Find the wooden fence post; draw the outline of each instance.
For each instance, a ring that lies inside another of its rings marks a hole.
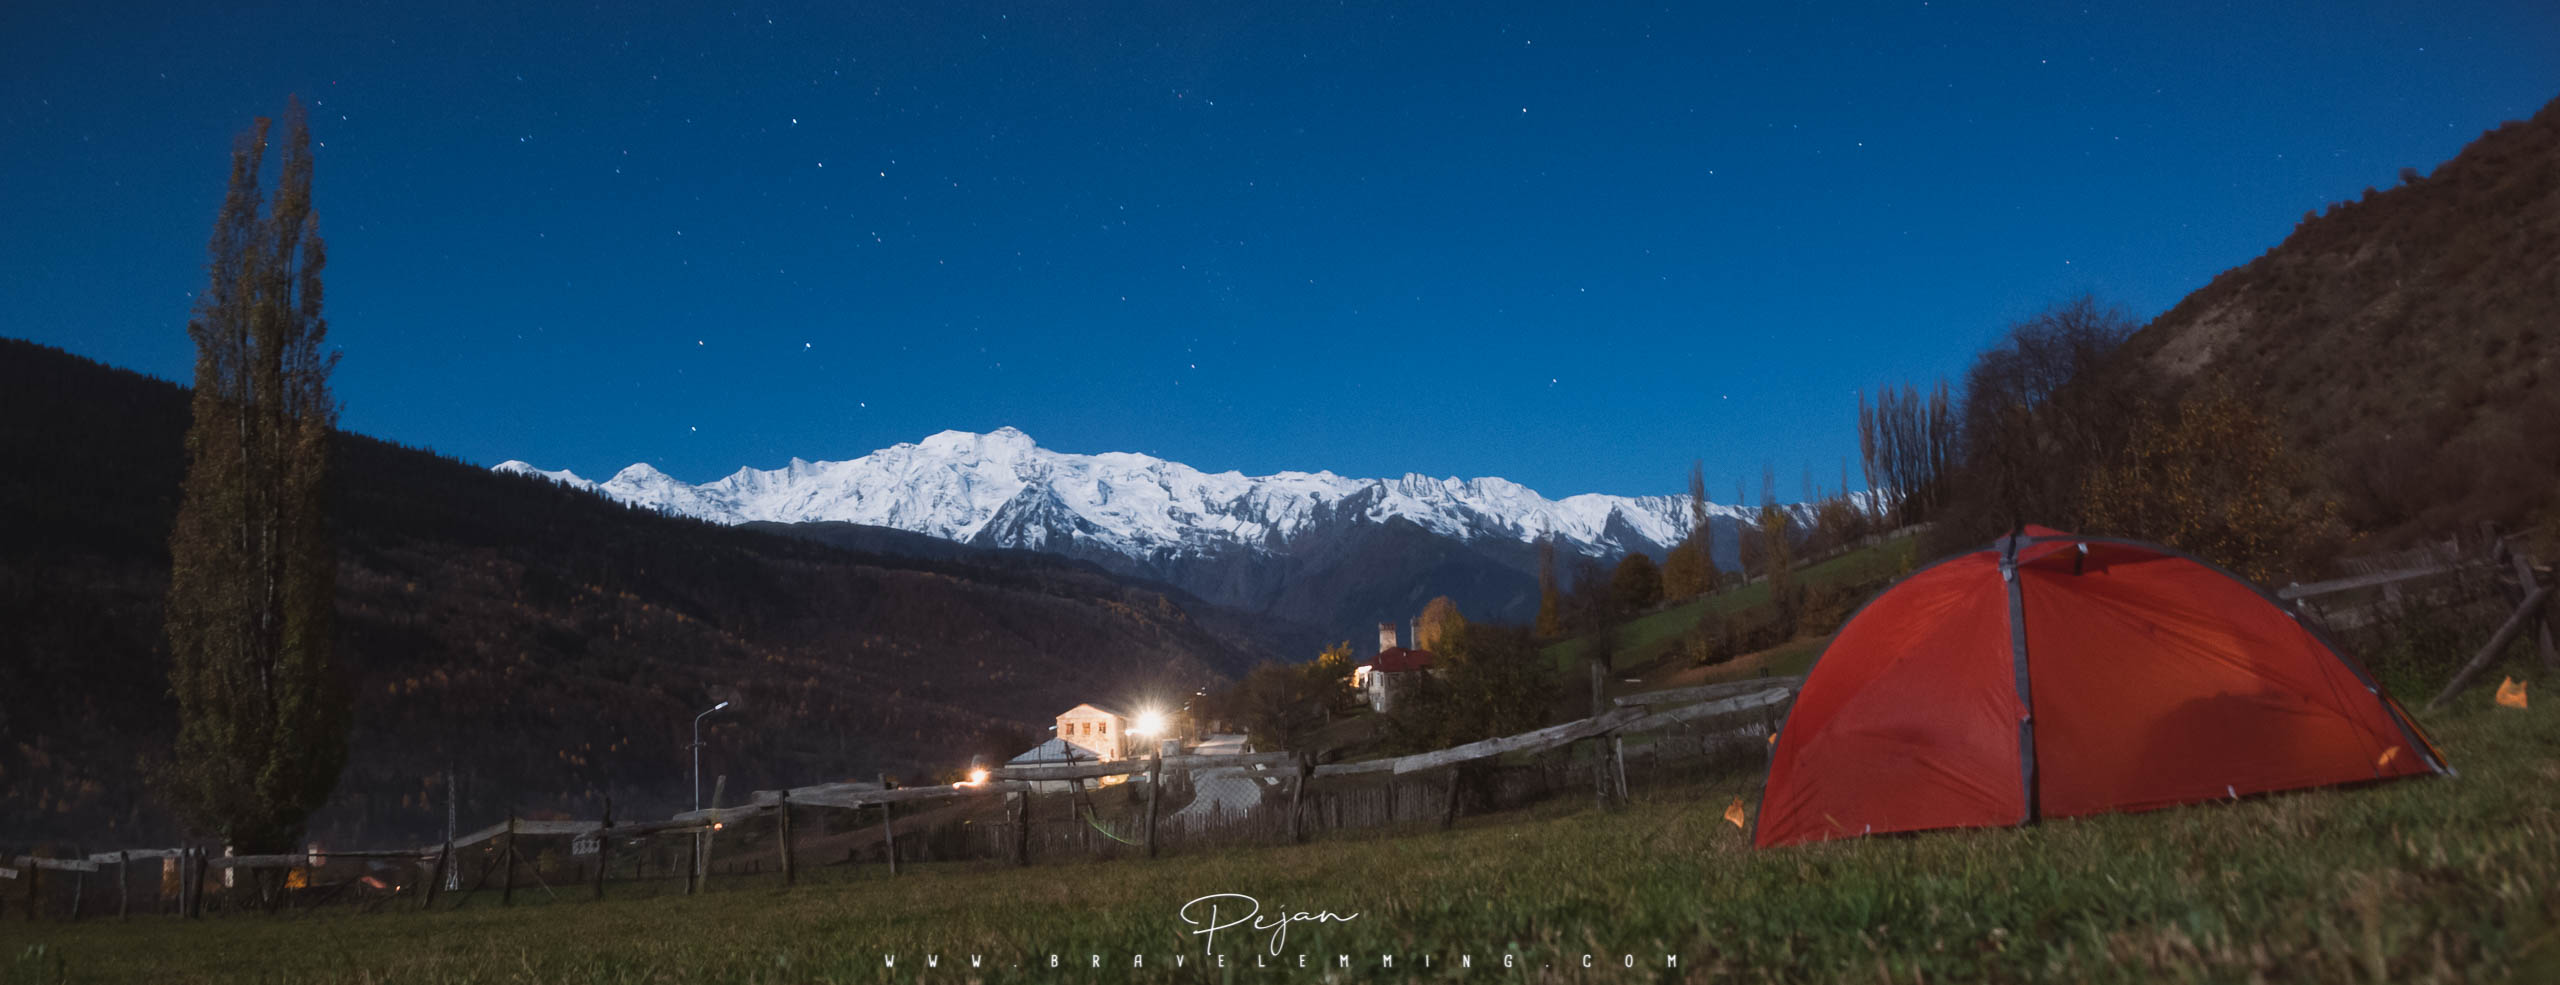
[[[704,841],[702,829],[696,828],[688,840],[688,857],[686,863],[686,883],[685,894],[689,896],[697,893],[700,881],[700,870],[702,851]]]
[[[517,820],[512,808],[507,818],[501,862],[504,867],[501,902],[503,906],[511,906],[516,879],[516,842]]]
[[[431,908],[445,881],[445,875],[450,862],[453,846],[449,840],[443,843],[430,868],[427,884],[421,898],[420,910]]]
[[[74,889],[68,918],[70,922],[76,922],[81,919],[83,907],[85,900],[85,886],[87,870],[75,870],[74,881]]]
[[[1617,807],[1622,809],[1627,806],[1630,796],[1625,769],[1622,736],[1613,732],[1608,738],[1609,769],[1614,790],[1614,801]]]
[[[1010,795],[1014,803],[1014,861],[1017,866],[1028,866],[1029,857],[1030,803],[1031,790],[1027,787]]]
[[[898,873],[898,855],[894,822],[894,803],[885,801],[881,804],[883,825],[889,874],[893,879]],[[879,786],[884,792],[890,789],[888,780],[884,772],[878,775]]]
[[[1289,808],[1289,828],[1290,840],[1294,843],[1301,843],[1305,841],[1302,805],[1304,790],[1312,770],[1309,753],[1301,751],[1298,756],[1297,769],[1292,781]]]
[[[130,877],[129,872],[130,852],[120,850],[118,854],[117,870],[118,874],[119,897],[117,915],[119,922],[125,921],[129,914],[130,892]]]
[[[1459,803],[1461,791],[1460,774],[1464,767],[1463,763],[1450,765],[1446,785],[1446,798],[1441,826],[1444,830],[1452,828],[1460,813]]]
[[[612,841],[611,829],[613,822],[613,811],[610,796],[605,801],[602,821],[597,831],[597,851],[590,898],[600,901],[604,895],[604,885],[610,860]]]
[[[2555,648],[2553,628],[2560,620],[2550,609],[2546,609],[2537,633],[2537,642],[2543,666],[2547,670],[2560,670],[2560,648]],[[2520,595],[2527,595],[2541,587],[2535,566],[2530,558],[2522,551],[2508,550],[2507,555],[2518,581]]]
[[[194,890],[189,903],[189,919],[201,919],[205,905],[206,887],[210,856],[209,849],[199,845],[194,851],[194,856],[192,865],[194,873]]]
[[[2490,665],[2550,597],[2553,589],[2547,585],[2534,588],[2482,650],[2456,674],[2443,691],[2425,707],[2431,711],[2441,707],[2470,685],[2476,677]]]
[[[777,814],[779,862],[783,884],[787,888],[792,887],[796,880],[792,841],[790,791],[786,789],[781,792]]]
[[[1150,769],[1150,780],[1147,798],[1143,840],[1147,857],[1152,858],[1158,857],[1156,834],[1158,807],[1162,782],[1162,764],[1168,749],[1179,744],[1173,740],[1166,740],[1159,743],[1156,755]]]
[[[29,923],[36,922],[40,906],[39,887],[42,870],[36,856],[25,856],[25,864],[23,874],[25,893],[24,920]]]

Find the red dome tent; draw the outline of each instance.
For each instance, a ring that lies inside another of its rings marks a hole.
[[[1934,828],[2002,826],[2113,811],[2137,811],[2258,793],[2448,771],[2439,751],[2363,670],[2279,600],[2228,571],[2165,547],[2029,527],[1993,546],[1943,559],[1891,586],[1851,618],[1814,666],[1776,741],[1752,841],[1759,847]]]

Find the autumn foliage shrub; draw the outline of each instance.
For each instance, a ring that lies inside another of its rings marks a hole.
[[[2305,484],[2302,466],[2287,453],[2277,429],[2258,411],[2227,393],[2208,393],[2136,421],[2122,455],[2091,473],[2080,487],[2084,532],[2131,537],[2181,548],[2265,584],[2333,553],[2344,537],[2337,502],[2297,492]]]

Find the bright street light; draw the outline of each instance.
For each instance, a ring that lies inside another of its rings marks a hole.
[[[1139,713],[1131,730],[1133,734],[1148,737],[1154,737],[1162,734],[1166,726],[1165,717],[1161,712],[1147,710]]]

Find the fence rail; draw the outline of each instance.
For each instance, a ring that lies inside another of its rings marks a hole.
[[[405,899],[411,907],[460,906],[493,885],[503,905],[525,890],[549,900],[580,892],[601,899],[609,883],[623,891],[700,892],[710,879],[795,882],[805,873],[877,861],[895,876],[898,860],[999,859],[1017,864],[1060,853],[1112,858],[1245,840],[1303,840],[1313,832],[1416,823],[1452,824],[1471,804],[1500,806],[1579,787],[1607,804],[1627,798],[1628,737],[1638,740],[1632,757],[1655,779],[1668,767],[1729,754],[1765,755],[1764,741],[1803,679],[1767,678],[1623,697],[1600,715],[1526,732],[1402,757],[1323,763],[1306,754],[1162,755],[1103,763],[997,768],[982,782],[900,788],[881,783],[840,782],[752,792],[745,802],[646,820],[509,818],[451,839],[410,847],[229,857],[200,845],[91,853],[77,858],[0,858],[0,878],[16,882],[26,919],[43,909],[41,883],[71,881],[68,903],[53,908],[77,920],[94,900],[85,891],[93,875],[112,883],[119,918],[131,910],[137,863],[160,862],[142,894],[183,916],[201,915],[208,897],[252,873],[299,888],[295,900],[346,901],[377,909]]]

